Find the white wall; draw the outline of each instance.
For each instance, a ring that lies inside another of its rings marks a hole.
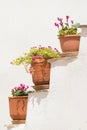
[[[66,0],[60,0],[62,1],[56,0],[42,0],[44,1],[39,0],[35,1],[36,0],[0,0],[0,58],[1,56],[0,65],[0,100],[1,104],[0,117],[0,122],[2,130],[3,130],[3,126],[7,120],[8,119],[10,120],[8,108],[8,97],[10,93],[11,88],[20,83],[25,83],[31,85],[32,85],[32,83],[31,76],[25,72],[23,66],[19,67],[14,66],[10,65],[10,61],[14,59],[16,57],[22,54],[32,46],[35,45],[51,45],[60,49],[60,47],[58,43],[57,34],[57,30],[54,26],[54,22],[55,22],[57,17],[63,17],[67,15],[70,15],[70,17],[75,19],[76,22],[81,22],[79,23],[83,24],[87,23],[87,18],[85,12],[87,7],[86,6],[86,0],[72,0],[74,1]]]

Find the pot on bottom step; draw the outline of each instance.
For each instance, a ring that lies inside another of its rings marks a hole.
[[[23,120],[21,121],[26,120],[27,109],[28,97],[29,96],[16,96],[12,97],[8,97],[9,101],[9,109],[10,117],[11,117],[13,121],[19,120],[20,121],[21,120]]]

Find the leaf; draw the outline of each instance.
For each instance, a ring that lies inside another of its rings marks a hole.
[[[77,28],[80,26],[80,23],[75,23],[75,24],[71,26]]]

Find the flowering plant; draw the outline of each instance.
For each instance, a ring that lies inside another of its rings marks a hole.
[[[78,28],[80,24],[81,23],[74,23],[74,21],[69,19],[69,15],[68,17],[67,15],[64,23],[63,19],[58,17],[57,20],[58,21],[53,24],[58,28],[58,36],[71,35],[78,34]],[[69,24],[69,22],[70,22],[70,23]]]
[[[60,53],[59,52],[56,48],[52,48],[51,46],[46,47],[42,47],[40,44],[39,47],[34,47],[30,48],[29,52],[25,53],[24,55],[19,57],[11,62],[11,64],[16,65],[25,64],[23,65],[28,65],[34,62],[42,62],[46,59],[53,58],[59,58],[60,57]]]
[[[24,84],[20,84],[19,86],[15,86],[11,91],[11,94],[14,96],[27,96],[28,94],[28,90],[29,86]]]

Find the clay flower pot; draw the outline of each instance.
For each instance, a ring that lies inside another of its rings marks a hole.
[[[81,31],[79,29],[80,23],[76,22],[71,19],[70,20],[70,16],[66,16],[65,19],[65,21],[63,18],[59,17],[57,17],[57,22],[56,22],[53,24],[57,27],[58,31],[58,34],[57,34],[59,41],[60,39],[60,44],[62,52],[71,52],[69,53],[74,52],[80,51],[79,50],[80,41],[80,37]]]
[[[33,68],[32,75],[32,80],[34,84],[35,84],[34,89],[48,89],[49,88],[50,76],[50,71],[51,67],[50,69],[50,63],[46,62],[48,61],[46,59],[45,61],[37,63],[37,62],[32,63],[31,66]]]
[[[32,75],[32,79],[34,84],[37,85],[49,85],[50,77],[50,63],[47,62],[47,59],[54,58],[60,58],[61,56],[59,52],[56,48],[52,48],[51,46],[45,47],[44,47],[40,45],[37,47],[35,46],[30,48],[30,50],[28,52],[24,53],[24,55],[17,58],[10,63],[12,64],[19,65],[23,64],[21,65],[24,65],[26,72],[30,72]],[[30,65],[32,66],[29,66]],[[40,89],[40,86],[39,87]]]
[[[10,117],[14,120],[26,120],[27,106],[28,100],[28,96],[16,96],[12,97],[8,97],[9,101],[9,107]]]
[[[70,35],[66,36],[60,36],[58,37],[60,41],[60,44],[62,52],[72,52],[79,51],[80,41],[80,37],[82,36],[78,35]]]

